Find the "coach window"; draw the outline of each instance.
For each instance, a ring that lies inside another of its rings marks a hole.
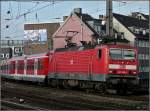
[[[30,70],[30,65],[31,64],[27,63],[27,70]]]
[[[101,49],[98,49],[98,59],[102,58],[101,57]]]
[[[42,64],[42,60],[38,59],[38,70],[42,70],[43,68]]]

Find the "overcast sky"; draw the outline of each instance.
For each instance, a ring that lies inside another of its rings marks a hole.
[[[69,15],[74,8],[82,8],[82,12],[85,13],[87,13],[92,16],[96,18],[98,18],[98,15],[103,14],[105,14],[106,10],[106,2],[104,1],[66,1],[46,2],[42,2],[44,1],[36,2],[16,2],[11,1],[7,2],[2,2],[1,5],[1,35],[2,39],[8,39],[7,37],[11,37],[9,39],[16,39],[23,40],[23,36],[24,32],[23,27],[25,23],[30,23],[57,22],[61,22],[64,15]],[[120,2],[118,1],[114,1],[113,4],[113,11],[114,13],[118,13],[126,15],[130,15],[132,11],[133,12],[141,12],[147,14],[149,14],[149,2],[147,1],[124,1]],[[6,26],[7,25],[10,27],[6,28]],[[26,16],[23,15],[26,13]],[[11,20],[6,20],[6,19],[10,19]],[[62,19],[57,19],[60,18]],[[36,18],[37,16],[37,20]]]

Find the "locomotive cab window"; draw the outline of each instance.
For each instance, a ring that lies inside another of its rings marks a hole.
[[[101,49],[98,49],[98,55],[97,53],[98,59],[100,59],[102,54],[100,53],[102,52]]]
[[[123,51],[123,55],[124,59],[135,59],[136,56],[134,50],[130,49],[124,49]]]
[[[124,59],[129,60],[135,59],[136,55],[135,56],[135,51],[132,49],[123,49],[115,48],[111,48],[109,54],[111,59],[120,60]]]

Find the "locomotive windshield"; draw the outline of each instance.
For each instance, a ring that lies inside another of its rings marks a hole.
[[[134,50],[130,49],[121,49],[113,48],[111,49],[110,50],[110,57],[113,59],[120,60],[118,59],[123,59],[130,60],[135,59],[135,54]]]

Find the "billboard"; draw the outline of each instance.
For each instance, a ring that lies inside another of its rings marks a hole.
[[[41,29],[37,30],[24,30],[24,39],[32,42],[42,42],[47,41],[47,30],[45,29]]]

